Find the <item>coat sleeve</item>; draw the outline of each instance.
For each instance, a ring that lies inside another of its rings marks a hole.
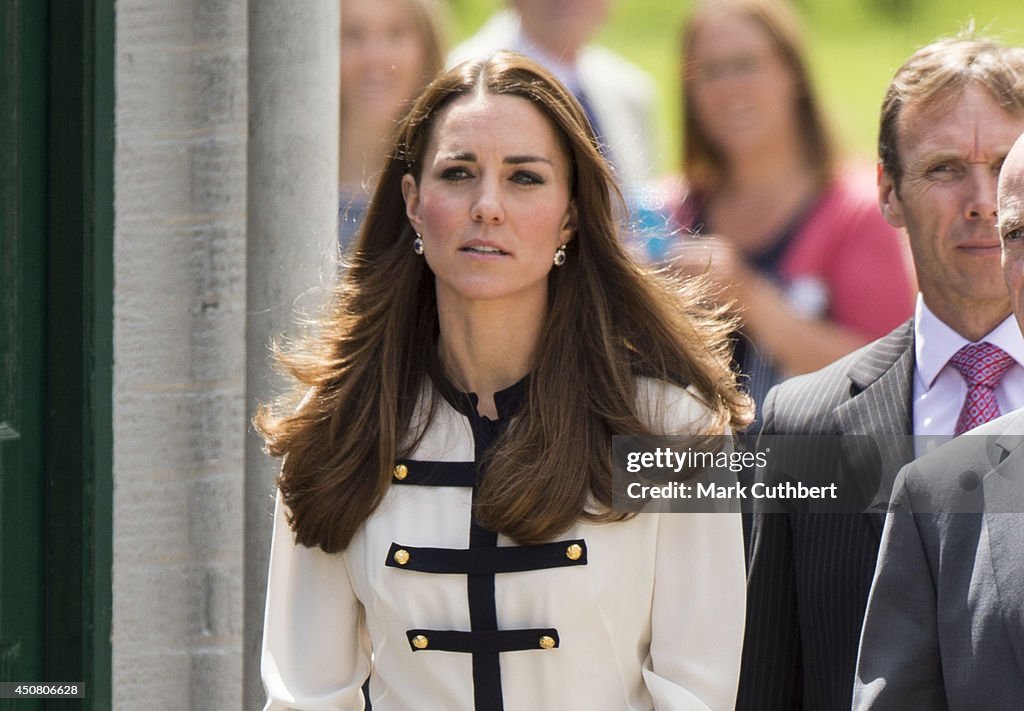
[[[937,624],[937,602],[935,580],[926,550],[927,540],[922,535],[923,514],[912,514],[906,476],[913,470],[909,464],[900,473],[895,484],[891,510],[886,518],[877,565],[863,625],[854,688],[853,708],[875,711],[917,709],[947,709],[941,666]]]
[[[732,709],[735,703],[745,614],[744,560],[741,518],[737,511],[709,513],[644,513],[640,516],[658,516],[652,601],[650,654],[642,674],[657,711],[684,711]],[[701,431],[707,426],[708,410],[693,393],[649,380],[641,380],[640,412],[661,432],[672,434]]]
[[[264,711],[357,711],[365,708],[361,688],[369,672],[370,656],[364,628],[366,614],[353,589],[343,554],[328,554],[319,549],[297,545],[286,519],[286,509],[279,496],[276,507],[264,623],[261,670],[267,701]]]
[[[652,614],[652,634],[649,666],[643,670],[644,679],[657,711],[710,710],[732,709],[735,703],[743,635],[745,599],[742,530],[739,513],[662,513],[659,525]]]
[[[795,710],[802,707],[802,681],[801,636],[798,615],[792,530],[788,512],[766,512],[757,507],[753,515],[747,579],[747,621],[737,711]],[[777,388],[769,392],[764,405],[764,435],[774,435],[774,405]]]

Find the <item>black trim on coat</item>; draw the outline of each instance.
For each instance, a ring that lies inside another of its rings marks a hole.
[[[410,647],[413,652],[428,651],[439,651],[491,655],[507,652],[535,650],[540,652],[559,647],[559,636],[556,628],[533,628],[482,632],[421,629],[413,629],[406,632]],[[412,640],[419,636],[427,639],[427,646],[422,648],[417,647]],[[550,639],[549,646],[545,646],[541,641],[545,637]]]
[[[504,711],[501,675],[500,652],[527,649],[546,649],[557,644],[557,632],[552,629],[499,631],[495,595],[495,573],[501,572],[479,562],[498,552],[498,534],[481,526],[470,511],[469,550],[460,553],[467,558],[456,562],[460,565],[470,561],[484,572],[466,572],[470,632],[417,630],[408,631],[410,646],[415,651],[451,647],[451,651],[463,651],[471,654],[474,708],[478,711]],[[477,394],[461,393],[444,375],[434,350],[428,362],[428,373],[443,398],[457,411],[468,419],[474,443],[474,462],[418,462],[406,459],[397,461],[392,482],[398,484],[471,487],[474,507],[477,499],[477,487],[487,453],[527,397],[529,377],[525,377],[510,387],[494,393],[494,401],[499,419],[492,420],[479,414]],[[421,634],[429,639],[426,646],[417,647],[412,640]],[[417,560],[423,560],[422,552],[433,550],[444,556],[452,553],[435,549],[418,549]],[[524,553],[498,554],[502,562]],[[386,564],[392,565],[396,551],[394,543]],[[414,559],[411,553],[406,561]]]
[[[395,466],[406,466],[405,478],[399,479],[393,476],[392,483],[398,485],[469,487],[474,487],[478,475],[476,462],[420,461],[404,459],[398,459]]]
[[[393,542],[388,552],[385,566],[424,573],[445,574],[478,574],[489,575],[585,565],[587,564],[587,548],[584,538],[535,545],[458,549],[404,546]],[[575,546],[579,548],[572,553],[578,555],[575,560],[569,557],[569,549]],[[405,551],[405,556],[395,556],[399,551]]]

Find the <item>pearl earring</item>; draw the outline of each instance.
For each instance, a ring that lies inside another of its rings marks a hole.
[[[566,244],[562,244],[556,251],[554,255],[553,262],[555,267],[560,267],[565,263],[566,259],[566,251],[565,253]]]
[[[415,254],[420,255],[424,254],[424,246],[422,236],[417,231],[416,237],[413,241],[413,250]]]

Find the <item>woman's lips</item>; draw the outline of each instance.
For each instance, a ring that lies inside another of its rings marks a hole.
[[[475,255],[496,257],[505,256],[510,256],[510,253],[505,250],[498,244],[480,240],[472,240],[459,248],[459,251]]]

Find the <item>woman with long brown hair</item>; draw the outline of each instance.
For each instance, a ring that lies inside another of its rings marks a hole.
[[[671,288],[640,271],[619,245],[614,184],[579,103],[539,65],[511,52],[454,67],[430,84],[401,123],[348,271],[319,333],[282,356],[297,385],[292,401],[262,410],[256,421],[271,453],[283,457],[266,611],[262,670],[271,709],[360,709],[365,678],[374,709],[580,709],[729,708],[735,700],[744,612],[744,566],[738,513],[631,513],[612,509],[612,435],[723,434],[750,421],[749,400],[738,391],[727,363],[724,321],[701,308],[696,294]]]
[[[675,207],[675,220],[684,236],[675,251],[676,265],[690,272],[707,273],[720,289],[722,303],[731,302],[742,326],[735,359],[757,404],[780,379],[818,369],[895,328],[912,315],[914,291],[908,253],[902,236],[884,220],[878,207],[873,170],[840,163],[826,117],[815,94],[797,13],[786,0],[699,0],[687,18],[682,33],[685,197]]]

